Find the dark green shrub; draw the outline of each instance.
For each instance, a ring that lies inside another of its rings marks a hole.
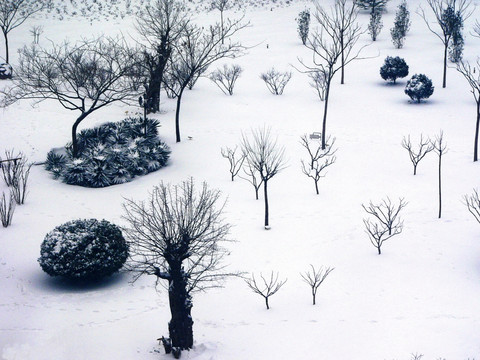
[[[407,83],[404,91],[410,98],[418,103],[420,103],[422,99],[427,99],[432,95],[434,91],[434,87],[431,80],[426,75],[422,74],[415,74]]]
[[[402,78],[408,76],[409,68],[404,59],[398,57],[393,57],[387,56],[384,64],[380,69],[380,74],[382,78],[387,81],[391,81],[395,84],[397,78]]]
[[[68,279],[91,280],[99,279],[113,274],[123,266],[128,256],[128,246],[119,228],[115,225],[105,220],[99,221],[95,219],[80,219],[67,222],[57,227],[47,234],[41,245],[41,254],[38,260],[43,270],[51,276],[60,276]]]

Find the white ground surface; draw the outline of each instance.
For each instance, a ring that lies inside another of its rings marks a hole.
[[[193,307],[195,348],[181,357],[195,360],[284,359],[368,360],[409,359],[411,353],[425,354],[424,359],[464,360],[480,357],[480,227],[461,202],[463,196],[479,185],[480,165],[472,162],[475,104],[465,80],[452,68],[448,70],[448,88],[441,89],[442,45],[415,13],[417,2],[410,2],[412,26],[403,50],[394,50],[389,34],[398,0],[392,0],[384,17],[384,27],[379,39],[364,50],[365,60],[354,62],[347,68],[345,86],[334,80],[327,129],[337,140],[337,160],[320,183],[320,195],[314,193],[313,182],[302,174],[299,161],[306,155],[298,140],[302,134],[320,131],[323,106],[309,86],[307,77],[290,68],[298,65],[297,56],[309,60],[310,54],[297,37],[295,16],[310,3],[295,2],[289,7],[249,8],[245,16],[252,23],[238,38],[251,48],[246,56],[234,60],[245,69],[232,97],[224,96],[209,79],[200,79],[194,90],[185,93],[181,115],[182,143],[174,142],[174,101],[163,98],[160,133],[173,151],[168,167],[127,184],[101,189],[89,189],[65,185],[55,180],[40,166],[33,167],[26,204],[17,208],[11,227],[0,230],[0,357],[7,360],[98,359],[168,359],[154,339],[167,333],[169,310],[165,291],[155,292],[153,278],[144,278],[131,285],[127,274],[116,276],[98,287],[74,288],[49,278],[38,266],[39,247],[46,233],[59,224],[75,218],[103,218],[121,225],[123,198],[146,199],[149,190],[161,181],[177,183],[191,176],[221,190],[227,202],[225,217],[232,224],[231,269],[255,273],[277,271],[289,281],[271,300],[271,310],[238,279],[227,280],[225,288],[195,295]],[[271,231],[262,229],[263,203],[255,200],[252,186],[241,179],[230,182],[227,161],[220,156],[220,147],[239,143],[242,132],[267,125],[285,147],[289,166],[270,181]],[[66,144],[74,115],[51,102],[32,107],[27,100],[0,111],[0,150],[14,148],[22,151],[33,161],[43,161],[50,148]],[[378,202],[387,196],[395,200],[402,196],[409,202],[404,211],[405,232],[386,242],[379,257],[364,232],[362,203]],[[11,33],[12,64],[16,61],[15,50],[32,40],[27,30],[34,24],[45,25],[41,43],[79,38],[80,34],[124,32],[134,34],[128,24],[64,22],[32,20]],[[403,136],[409,134],[416,140],[421,133],[433,137],[442,129],[450,151],[444,156],[444,207],[442,220],[437,218],[437,156],[431,153],[421,162],[415,177],[406,151],[400,145]],[[393,87],[379,77],[379,68],[387,55],[403,56],[410,67],[410,74],[426,73],[437,88],[426,103],[412,105],[403,91],[406,78]],[[320,289],[316,306],[312,306],[308,287],[299,276],[310,264],[336,267]],[[295,72],[283,96],[272,96],[258,76],[272,66]],[[119,119],[137,109],[113,106],[93,114],[82,123],[84,128]],[[466,35],[466,59],[474,60],[480,49],[480,40]],[[218,13],[199,14],[198,21],[205,24],[217,20]],[[478,8],[466,24],[467,34],[480,14]],[[369,17],[362,13],[358,20],[366,26]],[[367,33],[360,39],[360,46],[370,42]]]

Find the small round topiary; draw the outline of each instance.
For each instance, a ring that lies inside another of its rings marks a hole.
[[[434,87],[431,80],[426,75],[422,74],[415,74],[407,83],[405,88],[405,92],[410,98],[420,104],[421,99],[427,99],[432,95],[434,91]]]
[[[7,63],[0,63],[0,79],[11,79],[12,77],[13,69],[12,71],[12,66]]]
[[[393,57],[387,56],[384,64],[380,69],[380,74],[382,78],[387,81],[391,81],[395,84],[397,78],[402,78],[408,76],[409,68],[404,59],[399,57]]]
[[[111,275],[119,270],[125,262],[128,256],[128,246],[119,227],[105,220],[99,221],[95,219],[79,219],[68,222],[57,227],[47,234],[41,245],[41,254],[38,260],[43,270],[50,275],[79,280],[94,280]]]

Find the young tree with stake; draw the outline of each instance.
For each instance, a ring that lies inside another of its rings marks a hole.
[[[265,209],[264,226],[266,230],[270,229],[269,220],[268,182],[285,167],[285,149],[277,144],[277,140],[272,138],[270,129],[263,128],[258,130],[252,130],[252,135],[249,139],[244,133],[242,136],[242,150],[246,157],[246,162],[258,173],[263,184]]]
[[[192,294],[197,291],[202,291],[221,285],[220,281],[233,273],[226,273],[222,261],[229,252],[221,246],[226,242],[230,227],[222,218],[223,205],[220,201],[220,191],[210,190],[205,182],[200,189],[196,188],[192,178],[177,185],[161,184],[154,188],[147,201],[126,200],[124,207],[127,226],[124,230],[129,246],[130,257],[127,268],[136,273],[136,279],[143,275],[154,275],[159,282],[167,281],[171,318],[168,325],[172,348],[191,349],[193,345]]]

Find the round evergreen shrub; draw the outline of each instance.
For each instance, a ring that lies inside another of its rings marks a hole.
[[[384,64],[380,69],[380,75],[383,79],[387,81],[391,81],[395,84],[397,78],[402,78],[408,75],[409,68],[404,59],[399,57],[393,57],[387,56]]]
[[[7,63],[1,63],[0,66],[0,79],[11,79],[13,70],[12,71],[12,66]]]
[[[434,91],[434,87],[431,80],[426,75],[422,74],[415,74],[407,83],[404,91],[410,98],[418,103],[423,99],[427,99],[432,95]]]
[[[127,260],[128,254],[128,246],[119,227],[105,220],[89,219],[79,219],[70,221],[55,228],[46,235],[41,245],[41,252],[38,260],[43,270],[51,276],[58,276],[69,279],[78,280],[95,280],[111,275],[119,270]]]

